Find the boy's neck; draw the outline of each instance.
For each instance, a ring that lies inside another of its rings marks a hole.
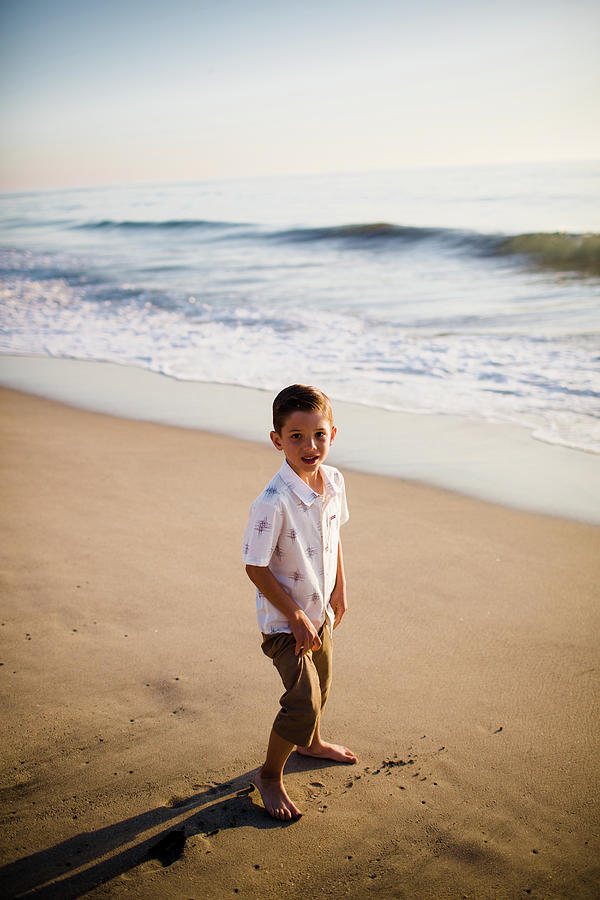
[[[300,472],[286,459],[287,463],[303,482],[307,484],[312,490],[319,494],[323,494],[324,487],[323,478],[321,471],[321,466],[319,465],[315,471],[306,473]]]

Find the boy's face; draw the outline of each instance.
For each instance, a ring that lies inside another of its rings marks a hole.
[[[296,410],[287,417],[280,433],[273,431],[269,434],[276,449],[284,452],[287,461],[294,471],[302,478],[314,476],[318,471],[320,465],[325,461],[336,433],[336,428],[332,426],[327,416],[320,412]]]

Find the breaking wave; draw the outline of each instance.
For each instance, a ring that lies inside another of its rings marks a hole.
[[[300,227],[288,229],[274,229],[255,224],[197,219],[137,220],[105,220],[72,224],[74,230],[119,231],[198,231],[209,239],[217,233],[225,239],[230,236],[235,239],[304,244],[333,243],[345,250],[380,249],[390,251],[425,242],[438,243],[446,248],[477,256],[510,256],[542,267],[590,275],[600,275],[600,233],[577,234],[562,232],[549,233],[543,232],[509,235],[484,233],[460,229],[398,225],[386,222],[372,222],[316,227]]]
[[[541,232],[513,236],[500,241],[498,248],[500,253],[523,255],[530,258],[538,264],[546,267],[595,275],[600,275],[600,234],[590,233],[585,234],[547,233]]]

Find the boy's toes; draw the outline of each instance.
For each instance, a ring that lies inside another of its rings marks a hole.
[[[354,764],[358,762],[357,756],[350,750],[344,746],[338,745],[332,745],[332,751],[331,756],[339,761],[351,764]]]
[[[292,809],[287,807],[282,807],[271,810],[268,810],[273,817],[279,820],[284,821],[288,821],[292,819],[297,818],[301,815],[299,811],[295,807]]]
[[[286,805],[284,818],[287,820],[301,818],[302,814],[298,807],[289,799]]]

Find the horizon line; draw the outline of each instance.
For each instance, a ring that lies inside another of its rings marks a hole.
[[[145,179],[141,181],[98,183],[55,186],[10,188],[0,186],[0,198],[13,196],[45,193],[82,192],[137,188],[152,186],[170,187],[223,182],[269,179],[342,177],[346,176],[376,174],[390,174],[395,172],[431,169],[441,170],[445,169],[492,168],[507,168],[515,166],[547,166],[583,163],[600,163],[600,156],[574,157],[551,160],[515,160],[500,162],[438,163],[412,163],[394,167],[370,168],[347,170],[299,171],[272,173],[253,173],[242,175],[221,175],[187,178],[178,180],[168,179]]]

